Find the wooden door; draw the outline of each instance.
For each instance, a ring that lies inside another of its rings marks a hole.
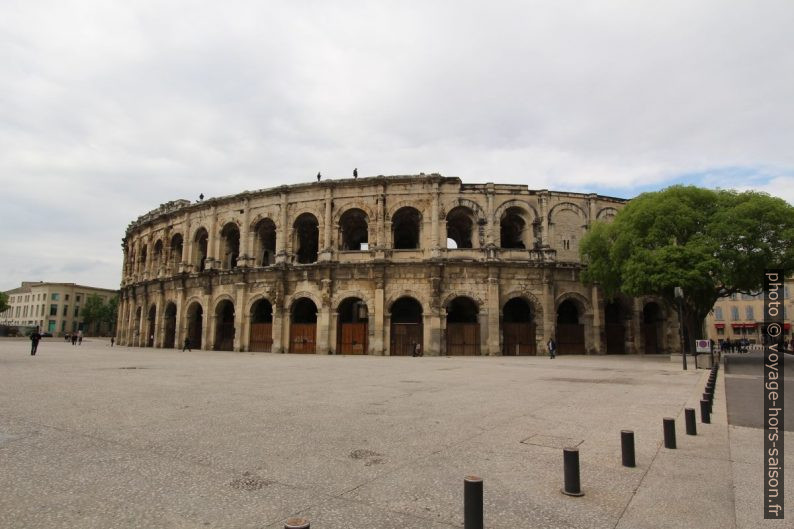
[[[409,356],[414,354],[415,343],[420,343],[420,351],[423,351],[423,327],[421,323],[392,323],[391,328],[391,340],[390,355],[395,356]]]
[[[605,325],[606,343],[606,354],[621,354],[625,353],[625,328],[623,324],[608,324]]]
[[[316,345],[315,341],[316,331],[316,323],[302,324],[292,323],[290,327],[290,353],[303,353],[312,354],[316,352]]]
[[[480,355],[480,329],[478,323],[448,323],[446,333],[447,355]]]
[[[163,347],[166,348],[174,348],[175,343],[176,321],[173,317],[165,320],[165,331]]]
[[[233,349],[235,332],[234,322],[222,322],[217,325],[216,333],[217,331],[216,342],[216,350],[227,351],[232,351]]]
[[[558,324],[556,336],[557,338],[557,354],[585,354],[584,337],[584,324]]]
[[[188,332],[191,348],[201,349],[202,345],[202,324],[201,319],[197,321],[193,321],[190,325]]]
[[[340,325],[339,354],[367,354],[367,336],[368,330],[367,323],[343,323]]]
[[[524,322],[522,323],[503,323],[502,329],[503,331],[503,348],[502,352],[504,356],[525,355],[537,355],[536,338],[536,326],[534,323]]]
[[[271,352],[272,346],[272,323],[252,323],[251,327],[249,345],[249,351],[256,352]]]

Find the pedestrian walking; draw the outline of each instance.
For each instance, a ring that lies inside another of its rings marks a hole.
[[[556,355],[556,347],[557,349],[556,343],[553,338],[549,338],[548,342],[547,343],[547,347],[550,359],[554,359]]]
[[[34,356],[36,355],[38,344],[42,337],[37,328],[30,336],[31,342],[31,355]]]
[[[112,347],[114,346],[115,338],[114,336],[111,336],[110,342],[110,346]]]
[[[191,347],[191,343],[189,338],[185,338],[182,351],[183,353],[186,349],[187,350],[190,352],[192,352]]]
[[[71,344],[74,346],[76,346],[77,340],[77,336],[76,334],[72,334],[71,337]]]
[[[81,345],[83,340],[83,332],[84,331],[80,330],[78,332],[78,345]]]

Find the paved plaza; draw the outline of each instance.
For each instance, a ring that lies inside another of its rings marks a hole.
[[[368,357],[231,353],[110,347],[107,341],[89,339],[75,348],[56,338],[47,338],[32,358],[26,340],[0,340],[0,528],[281,528],[289,516],[307,517],[313,529],[384,528],[438,529],[462,526],[463,477],[471,473],[484,478],[486,528],[672,528],[793,527],[785,522],[764,523],[760,508],[762,456],[759,429],[728,426],[722,372],[719,379],[712,425],[698,423],[698,436],[684,436],[683,407],[697,405],[707,371],[684,371],[667,357],[608,356],[516,357]],[[562,447],[575,445],[581,450],[583,498],[562,496]],[[621,467],[620,429],[635,430],[638,467]],[[678,450],[662,448],[662,417],[677,417]],[[794,494],[790,470],[786,479],[789,495]]]

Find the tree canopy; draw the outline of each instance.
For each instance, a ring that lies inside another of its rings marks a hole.
[[[2,313],[6,311],[9,307],[8,301],[9,297],[6,293],[0,292],[0,313]]]
[[[599,283],[608,298],[623,293],[631,296],[654,295],[674,303],[674,287],[682,287],[684,294],[682,310],[689,337],[702,337],[702,322],[718,298],[737,293],[753,293],[762,289],[764,269],[783,269],[788,276],[794,269],[794,207],[780,199],[755,191],[742,192],[704,189],[692,186],[674,186],[658,192],[645,193],[630,201],[609,224],[595,222],[581,242],[580,253],[587,266],[581,277],[588,283]]]

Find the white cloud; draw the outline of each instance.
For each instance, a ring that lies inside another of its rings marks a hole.
[[[0,216],[4,229],[0,288],[10,288],[24,279],[78,281],[110,287],[118,284],[121,266],[119,242],[129,221],[169,199],[216,195],[308,180],[320,169],[326,177],[347,176],[355,165],[362,175],[431,172],[460,176],[465,181],[493,181],[581,191],[605,189],[624,196],[698,175],[708,183],[725,186],[724,167],[758,171],[749,185],[792,200],[794,113],[789,94],[794,93],[794,7],[788,0],[748,2],[509,1],[267,2],[108,2],[6,1],[0,7],[0,183],[6,203]]]

